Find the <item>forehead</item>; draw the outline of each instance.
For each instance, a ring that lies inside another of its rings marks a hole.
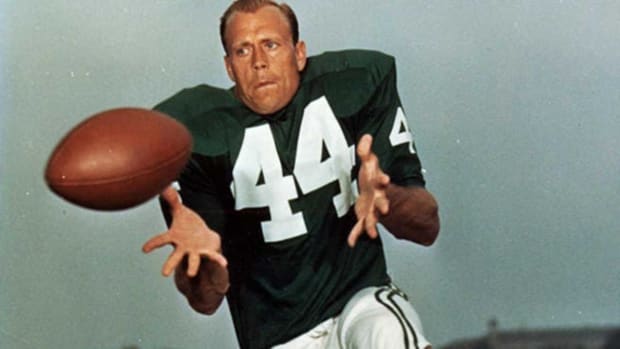
[[[226,41],[231,44],[240,41],[246,40],[248,36],[262,34],[277,34],[286,37],[292,37],[291,29],[288,21],[285,15],[277,7],[270,5],[262,7],[254,12],[242,12],[238,11],[233,13],[228,19],[225,33]]]

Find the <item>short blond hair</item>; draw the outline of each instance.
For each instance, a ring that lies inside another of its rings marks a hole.
[[[225,33],[228,21],[232,14],[236,12],[254,13],[264,6],[274,6],[280,10],[284,14],[288,21],[291,33],[293,44],[297,44],[299,37],[299,27],[297,18],[293,10],[287,4],[283,3],[278,4],[277,2],[270,0],[236,0],[228,7],[220,19],[220,36],[223,47],[228,56],[228,51],[225,38]]]

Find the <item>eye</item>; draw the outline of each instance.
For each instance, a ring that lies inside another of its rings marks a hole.
[[[245,46],[241,46],[243,47],[236,48],[234,51],[234,54],[237,56],[241,57],[246,56],[249,54],[249,48]]]
[[[265,42],[265,47],[270,50],[271,50],[275,49],[279,47],[279,44],[277,42],[269,40]]]

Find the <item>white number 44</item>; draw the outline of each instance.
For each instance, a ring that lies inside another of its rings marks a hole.
[[[340,192],[331,199],[338,217],[342,217],[346,214],[355,201],[356,184],[351,182],[351,171],[355,163],[355,152],[354,145],[349,146],[338,122],[325,97],[312,102],[305,108],[298,139],[293,175],[284,175],[273,136],[267,124],[246,129],[239,155],[233,168],[233,182],[230,189],[235,197],[235,209],[268,207],[271,220],[260,222],[265,242],[270,243],[281,241],[306,234],[307,230],[302,212],[293,213],[288,201],[298,199],[295,180],[304,195],[333,182],[338,182]],[[390,137],[391,144],[395,145],[407,142],[411,143],[411,135],[400,107]],[[330,156],[322,160],[324,147]]]

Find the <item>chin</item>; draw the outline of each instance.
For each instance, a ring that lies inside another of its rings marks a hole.
[[[282,104],[282,103],[273,104],[269,103],[264,103],[259,105],[257,104],[247,106],[255,112],[261,115],[268,115],[273,114],[277,112],[286,106],[286,103]]]
[[[279,111],[282,108],[278,108],[260,109],[253,109],[251,108],[253,111],[260,115],[270,115],[275,113]]]

